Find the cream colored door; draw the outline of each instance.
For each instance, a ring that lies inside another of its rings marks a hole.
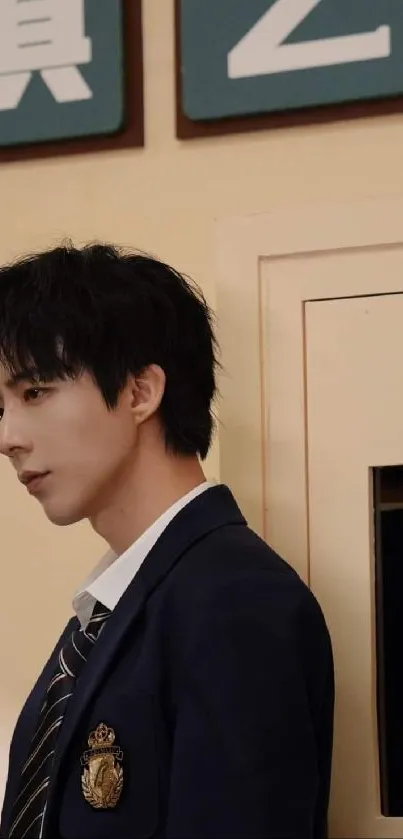
[[[310,582],[325,611],[334,646],[337,692],[333,781],[330,823],[332,837],[403,837],[403,818],[385,818],[381,815],[376,690],[373,468],[403,464],[403,294],[310,302],[306,306],[306,392],[308,457]]]

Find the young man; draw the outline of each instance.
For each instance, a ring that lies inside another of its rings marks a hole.
[[[206,483],[199,461],[206,457],[212,438],[216,356],[211,314],[201,294],[173,269],[144,255],[126,255],[108,245],[83,248],[61,247],[0,269],[0,452],[10,459],[20,481],[41,505],[50,522],[65,526],[86,518],[112,548],[73,600],[75,611],[23,709],[13,737],[1,828],[1,837],[65,837],[69,839],[133,839],[137,837],[320,839],[325,836],[331,765],[333,709],[333,663],[328,633],[319,605],[295,572],[249,529],[228,487]]]

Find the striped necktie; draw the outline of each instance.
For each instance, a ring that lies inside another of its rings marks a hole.
[[[59,653],[57,668],[48,687],[44,702],[41,709],[38,724],[31,743],[27,759],[22,769],[19,793],[14,803],[12,824],[8,835],[14,839],[37,839],[41,837],[47,800],[47,793],[51,776],[53,759],[59,733],[69,700],[74,690],[75,685],[103,626],[111,613],[97,602],[86,630],[76,629]]]

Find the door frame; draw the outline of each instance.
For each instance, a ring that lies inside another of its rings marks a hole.
[[[403,284],[380,279],[375,285],[361,277],[333,275],[321,284],[298,279],[298,260],[379,248],[403,248],[403,196],[382,197],[364,201],[323,205],[310,205],[279,209],[270,213],[220,219],[216,225],[216,254],[218,333],[223,368],[219,382],[219,449],[220,479],[231,486],[251,526],[276,548],[309,584],[308,490],[305,407],[304,312],[306,303],[311,300],[403,291]],[[289,283],[280,282],[276,266],[282,259],[294,262],[295,271]],[[281,458],[272,443],[280,424],[283,450],[292,456]],[[279,495],[287,499],[293,517],[281,515],[277,506]]]

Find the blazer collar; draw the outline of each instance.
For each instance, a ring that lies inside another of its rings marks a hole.
[[[193,545],[213,531],[225,525],[246,523],[230,490],[225,485],[217,485],[207,490],[183,508],[171,522],[163,533],[146,558],[138,573],[126,591],[104,627],[102,634],[102,643],[96,644],[86,665],[83,676],[80,680],[69,703],[59,736],[54,761],[44,828],[45,835],[47,825],[52,816],[52,794],[57,783],[63,757],[73,737],[82,716],[102,680],[126,633],[138,618],[149,596]]]
[[[104,556],[76,594],[73,601],[73,607],[82,626],[86,626],[90,619],[95,603],[99,602],[111,611],[115,609],[127,588],[135,577],[146,558],[164,531],[181,510],[197,497],[210,488],[216,486],[215,482],[204,481],[174,503],[160,515],[156,521],[118,557],[115,553],[111,550]]]

